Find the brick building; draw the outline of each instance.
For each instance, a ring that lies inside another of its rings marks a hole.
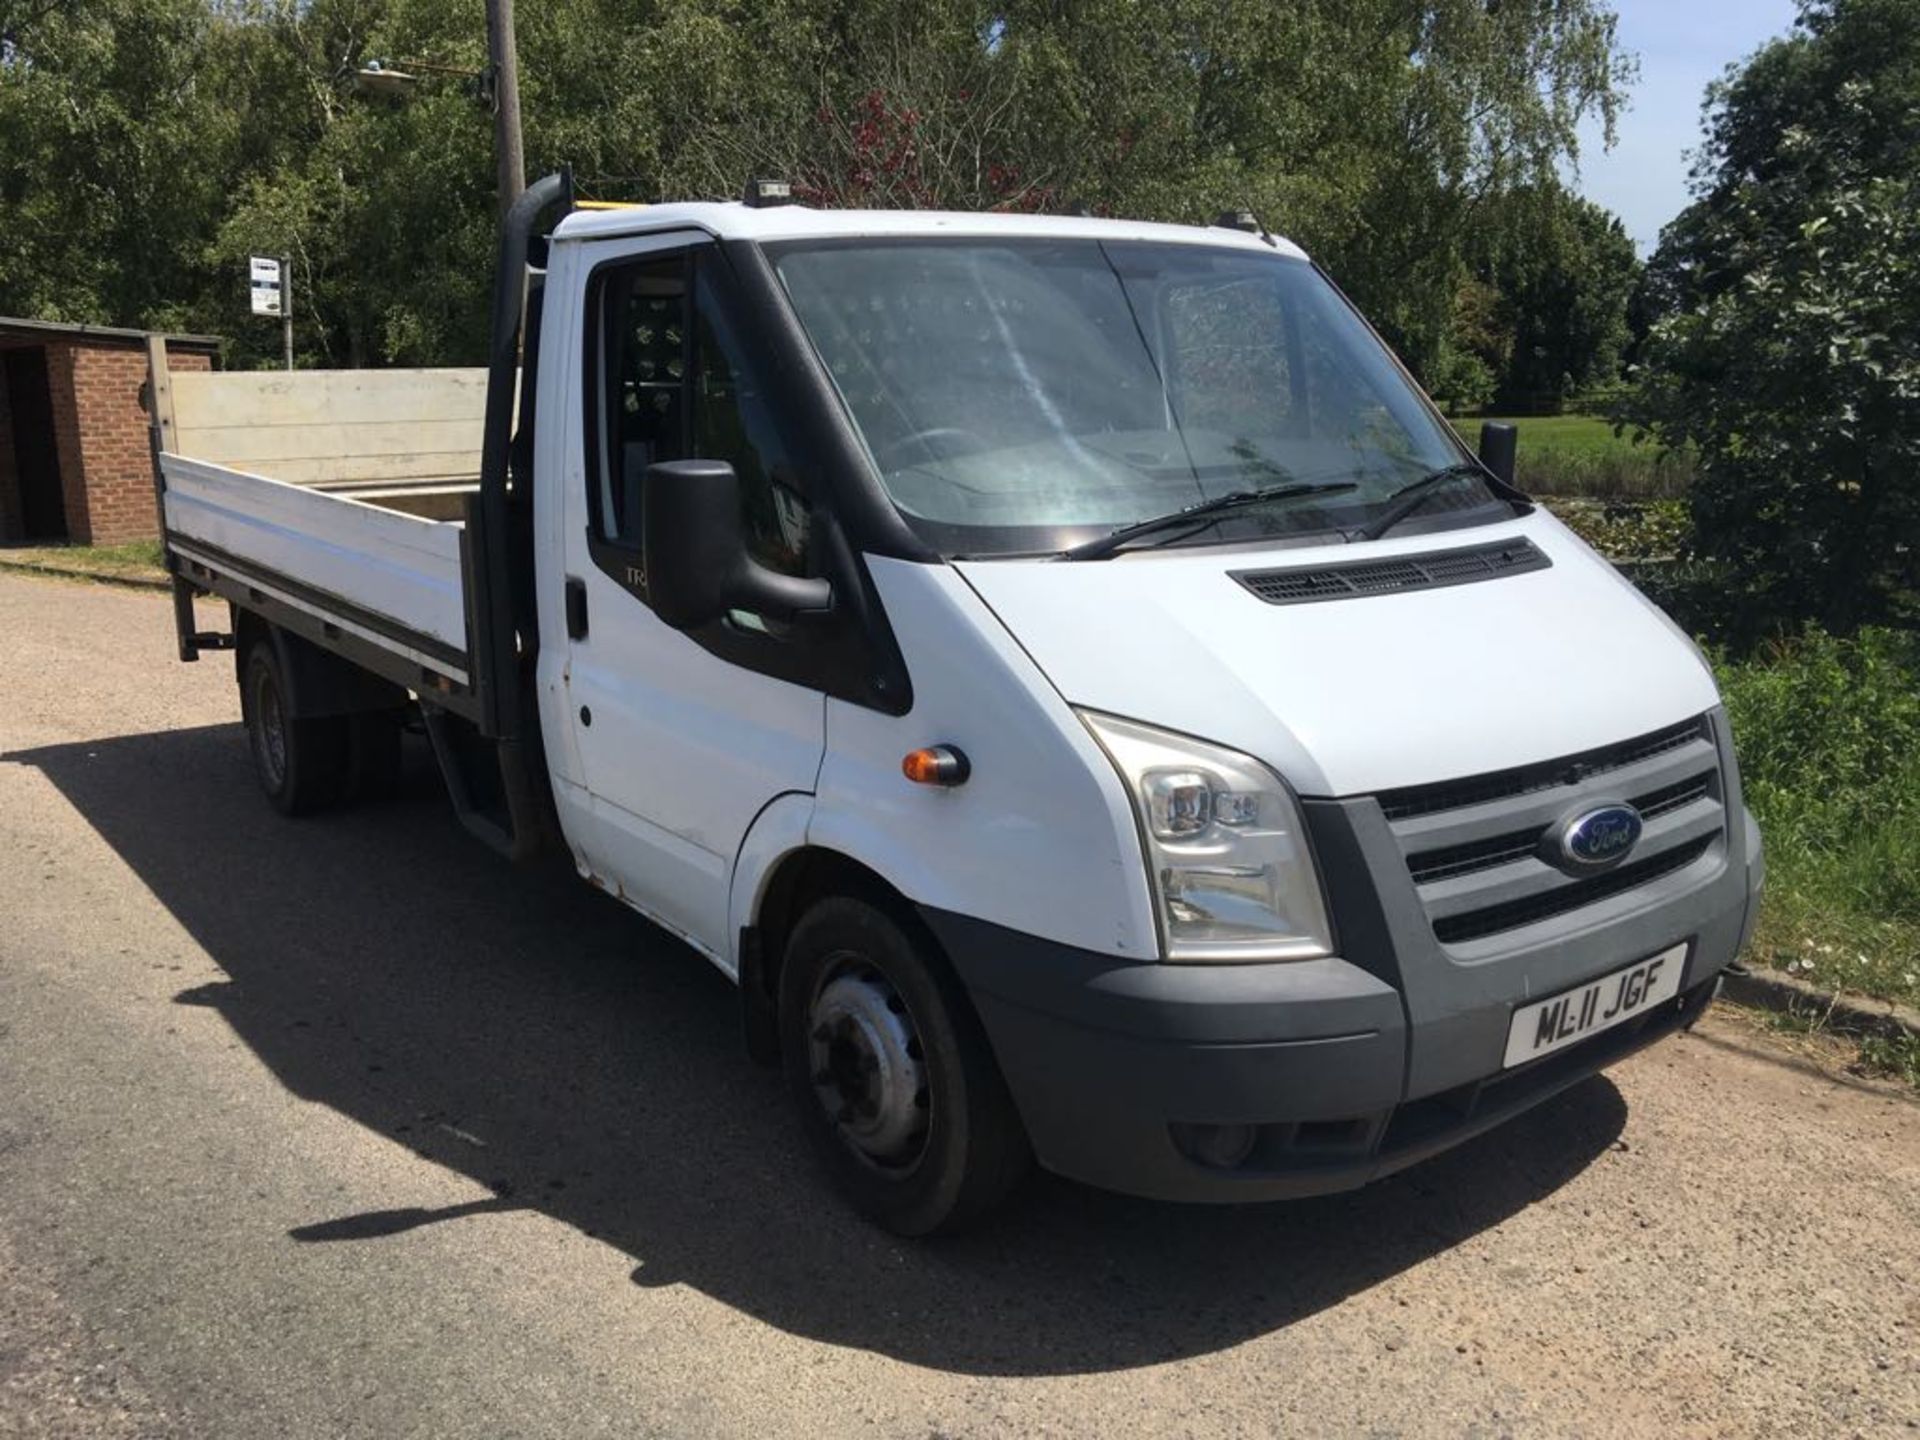
[[[152,337],[142,331],[0,318],[0,543],[70,541],[110,545],[157,534],[147,407],[149,338],[164,344],[170,372],[211,369],[219,344],[213,337],[174,335]]]

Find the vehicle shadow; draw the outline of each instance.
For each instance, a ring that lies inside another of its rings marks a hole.
[[[549,1215],[625,1252],[639,1286],[687,1284],[780,1330],[948,1371],[986,1375],[1083,1374],[1153,1364],[1229,1347],[1312,1315],[1504,1220],[1569,1181],[1616,1139],[1627,1112],[1617,1088],[1597,1077],[1464,1148],[1352,1195],[1257,1208],[1186,1208],[1120,1198],[1042,1176],[997,1223],[949,1242],[907,1243],[847,1213],[815,1171],[776,1075],[745,1060],[731,984],[682,945],[575,879],[565,864],[514,874],[460,831],[421,752],[411,756],[403,795],[384,805],[294,823],[278,818],[255,792],[237,725],[95,740],[0,757],[41,770],[227,974],[176,999],[216,1010],[287,1087],[490,1187],[493,1197],[436,1211],[396,1205],[367,1215],[317,1215],[290,1233],[292,1243],[365,1243],[466,1215],[524,1207]]]

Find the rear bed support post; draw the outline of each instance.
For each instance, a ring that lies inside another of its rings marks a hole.
[[[460,541],[474,714],[472,727],[440,712],[423,695],[422,712],[457,811],[468,829],[516,862],[538,854],[553,840],[552,806],[530,686],[530,668],[538,643],[535,602],[530,588],[531,546],[528,534],[514,527],[527,516],[530,495],[514,493],[515,394],[521,392],[521,422],[530,432],[537,357],[540,277],[529,269],[536,223],[550,206],[571,203],[571,177],[564,172],[539,179],[518,197],[502,220],[494,294],[478,494],[468,498]],[[517,474],[521,486],[532,483],[524,458]]]
[[[162,541],[164,562],[170,572],[173,610],[179,657],[183,662],[197,661],[199,654],[193,605],[194,588],[175,571],[175,560],[166,544],[167,530],[164,477],[159,456],[171,447],[174,429],[173,396],[164,334],[149,333],[145,340],[147,371],[145,401],[149,416],[149,440],[159,534]]]

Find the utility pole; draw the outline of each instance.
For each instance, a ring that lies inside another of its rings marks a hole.
[[[512,0],[487,0],[487,18],[490,61],[493,73],[498,204],[503,215],[525,188],[525,181]]]

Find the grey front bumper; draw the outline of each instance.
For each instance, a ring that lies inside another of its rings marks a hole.
[[[1173,1201],[1238,1202],[1293,1198],[1352,1189],[1458,1144],[1692,1021],[1709,1003],[1732,947],[1713,955],[1697,949],[1682,995],[1634,1021],[1506,1075],[1494,1068],[1478,1081],[1417,1099],[1405,1097],[1406,1033],[1398,998],[1341,961],[1310,962],[1361,977],[1348,993],[1337,996],[1293,966],[1185,967],[1120,964],[959,916],[922,911],[964,977],[1041,1163],[1055,1172],[1105,1189]],[[1253,1124],[1260,1134],[1248,1161],[1227,1171],[1200,1164],[1178,1148],[1175,1124]],[[990,975],[1022,962],[1077,976],[1081,999],[1060,1009],[1042,1009],[995,992]],[[1156,970],[1172,984],[1139,985],[1145,970]],[[1251,1039],[1251,1035],[1316,1030],[1286,1038]]]
[[[1075,949],[946,911],[921,911],[972,996],[1040,1161],[1051,1170],[1103,1188],[1168,1200],[1229,1202],[1290,1198],[1355,1188],[1474,1136],[1699,1017],[1751,928],[1762,868],[1756,835],[1742,810],[1722,844],[1695,867],[1566,928],[1551,944],[1463,963],[1437,946],[1423,914],[1407,911],[1376,868],[1343,862],[1337,816],[1314,817],[1346,958],[1234,966],[1131,962]],[[1503,1049],[1513,1008],[1595,977],[1685,939],[1691,946],[1680,995],[1634,1020],[1528,1065],[1502,1071]],[[1176,1125],[1252,1125],[1258,1136],[1245,1162],[1223,1170],[1192,1159],[1175,1140]]]

